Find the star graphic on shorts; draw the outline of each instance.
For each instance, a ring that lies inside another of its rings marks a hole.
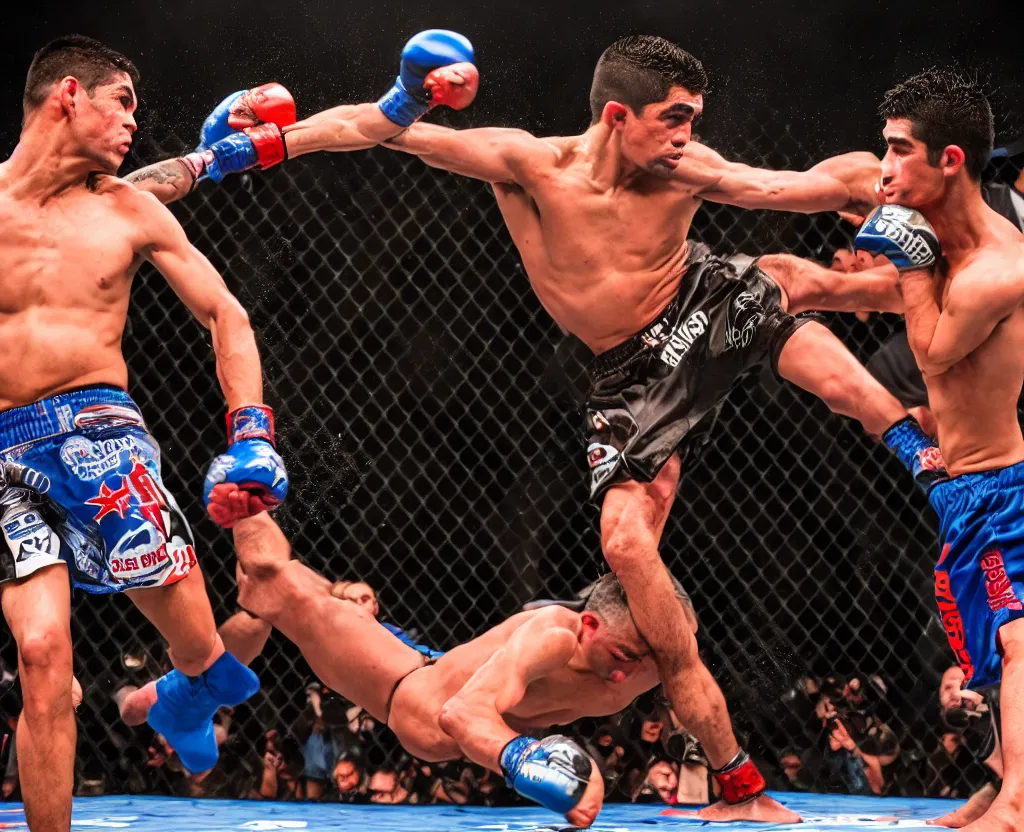
[[[107,515],[116,512],[121,519],[125,518],[132,495],[128,487],[124,484],[116,490],[110,489],[106,483],[101,483],[100,492],[96,497],[83,501],[87,504],[98,506],[99,510],[93,520],[99,522]]]

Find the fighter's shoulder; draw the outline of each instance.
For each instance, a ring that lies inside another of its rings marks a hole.
[[[576,634],[580,626],[580,614],[557,603],[521,614],[528,617],[523,622],[524,626],[528,624],[533,630],[553,630],[564,629]]]
[[[1012,240],[1004,240],[997,244],[988,245],[981,249],[956,274],[953,286],[959,289],[958,295],[967,302],[988,304],[994,299],[1001,299],[1001,303],[1010,302],[1013,297],[1024,303],[1024,237]]]
[[[144,237],[156,240],[171,237],[181,232],[181,225],[174,216],[160,200],[150,192],[137,188],[131,183],[119,178],[107,176],[101,186],[106,194],[114,200],[118,212],[134,222]]]

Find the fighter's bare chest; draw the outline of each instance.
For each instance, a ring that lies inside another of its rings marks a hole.
[[[0,285],[8,299],[23,294],[56,298],[114,291],[122,288],[134,270],[136,255],[132,230],[124,218],[106,208],[102,199],[54,201],[42,206],[0,198],[0,256],[4,265],[0,270]]]
[[[579,715],[612,713],[626,706],[630,700],[592,674],[566,670],[531,682],[524,697],[513,711],[513,715],[525,720],[536,719],[543,721],[550,717],[567,716],[573,718]]]

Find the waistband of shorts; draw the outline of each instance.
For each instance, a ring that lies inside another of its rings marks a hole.
[[[588,374],[592,382],[599,380],[619,370],[645,351],[659,347],[666,339],[672,328],[672,315],[679,302],[679,295],[683,290],[687,276],[694,277],[693,270],[713,256],[705,244],[690,240],[684,272],[677,293],[659,313],[655,319],[624,341],[594,357],[587,367]]]
[[[985,493],[1000,489],[1024,486],[1024,460],[1009,466],[958,475],[934,486],[929,493],[929,499],[934,503],[936,498],[944,501],[964,492]]]
[[[120,388],[104,385],[97,385],[63,392],[27,405],[0,412],[0,450],[7,451],[20,445],[71,432],[83,426],[76,417],[84,408],[104,405],[131,410],[131,414],[118,413],[115,409],[105,413],[101,408],[94,413],[95,420],[108,419],[112,422],[121,421],[143,425],[141,413],[129,394]]]

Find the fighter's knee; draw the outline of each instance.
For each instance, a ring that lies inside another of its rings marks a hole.
[[[19,656],[22,672],[26,675],[55,673],[66,674],[69,686],[72,673],[72,649],[69,635],[61,626],[50,627],[42,626],[32,630],[25,635],[18,646]]]

